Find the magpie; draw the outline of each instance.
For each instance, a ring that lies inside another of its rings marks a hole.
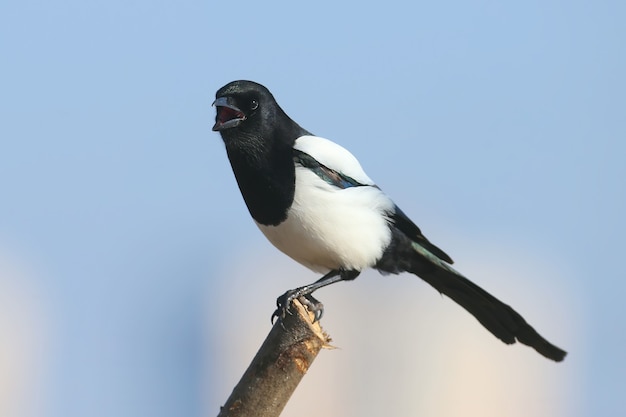
[[[311,295],[318,289],[340,281],[354,280],[365,268],[373,268],[384,274],[413,273],[466,309],[491,333],[506,344],[520,343],[528,345],[544,356],[555,361],[562,361],[567,353],[547,341],[512,308],[473,283],[452,267],[452,259],[423,235],[420,229],[367,175],[356,158],[345,148],[327,139],[316,136],[300,126],[285,113],[267,88],[255,82],[242,80],[230,82],[216,92],[216,119],[212,130],[220,133],[239,188],[249,211],[259,229],[276,248],[306,267],[324,275],[313,283],[288,291],[277,299],[277,309],[271,318],[283,318],[293,300],[298,299],[314,312],[315,320],[321,319],[323,305]]]

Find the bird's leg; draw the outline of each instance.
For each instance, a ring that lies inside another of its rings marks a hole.
[[[321,288],[340,281],[355,279],[360,273],[360,271],[352,270],[332,270],[318,280],[311,284],[300,287],[286,292],[277,299],[277,309],[272,315],[271,319],[273,323],[275,318],[284,318],[286,313],[290,313],[289,308],[292,301],[298,299],[311,311],[314,313],[314,322],[322,318],[323,312],[323,304],[313,297],[311,294],[315,291]]]

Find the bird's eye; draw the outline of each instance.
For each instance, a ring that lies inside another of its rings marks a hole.
[[[259,104],[258,104],[257,100],[252,100],[250,106],[251,110],[255,110],[257,109]]]

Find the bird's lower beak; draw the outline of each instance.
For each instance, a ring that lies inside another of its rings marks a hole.
[[[229,103],[227,97],[220,97],[214,101],[213,106],[216,106],[216,122],[212,129],[214,132],[236,127],[237,126],[246,119],[245,114],[237,107]]]

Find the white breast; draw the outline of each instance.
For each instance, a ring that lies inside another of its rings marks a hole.
[[[365,186],[342,189],[326,183],[310,170],[296,164],[296,181],[294,202],[288,213],[288,218],[278,226],[266,226],[257,224],[266,237],[280,250],[298,262],[317,272],[324,273],[334,269],[362,270],[375,264],[391,240],[391,234],[385,213],[393,210],[394,204],[380,189],[372,186]],[[327,140],[310,136],[296,140],[296,146],[304,144],[300,149],[312,156],[328,167],[344,173],[362,183],[373,184],[361,168],[357,161],[347,150]],[[338,164],[343,167],[348,169],[337,169]],[[315,147],[316,141],[322,146]]]

